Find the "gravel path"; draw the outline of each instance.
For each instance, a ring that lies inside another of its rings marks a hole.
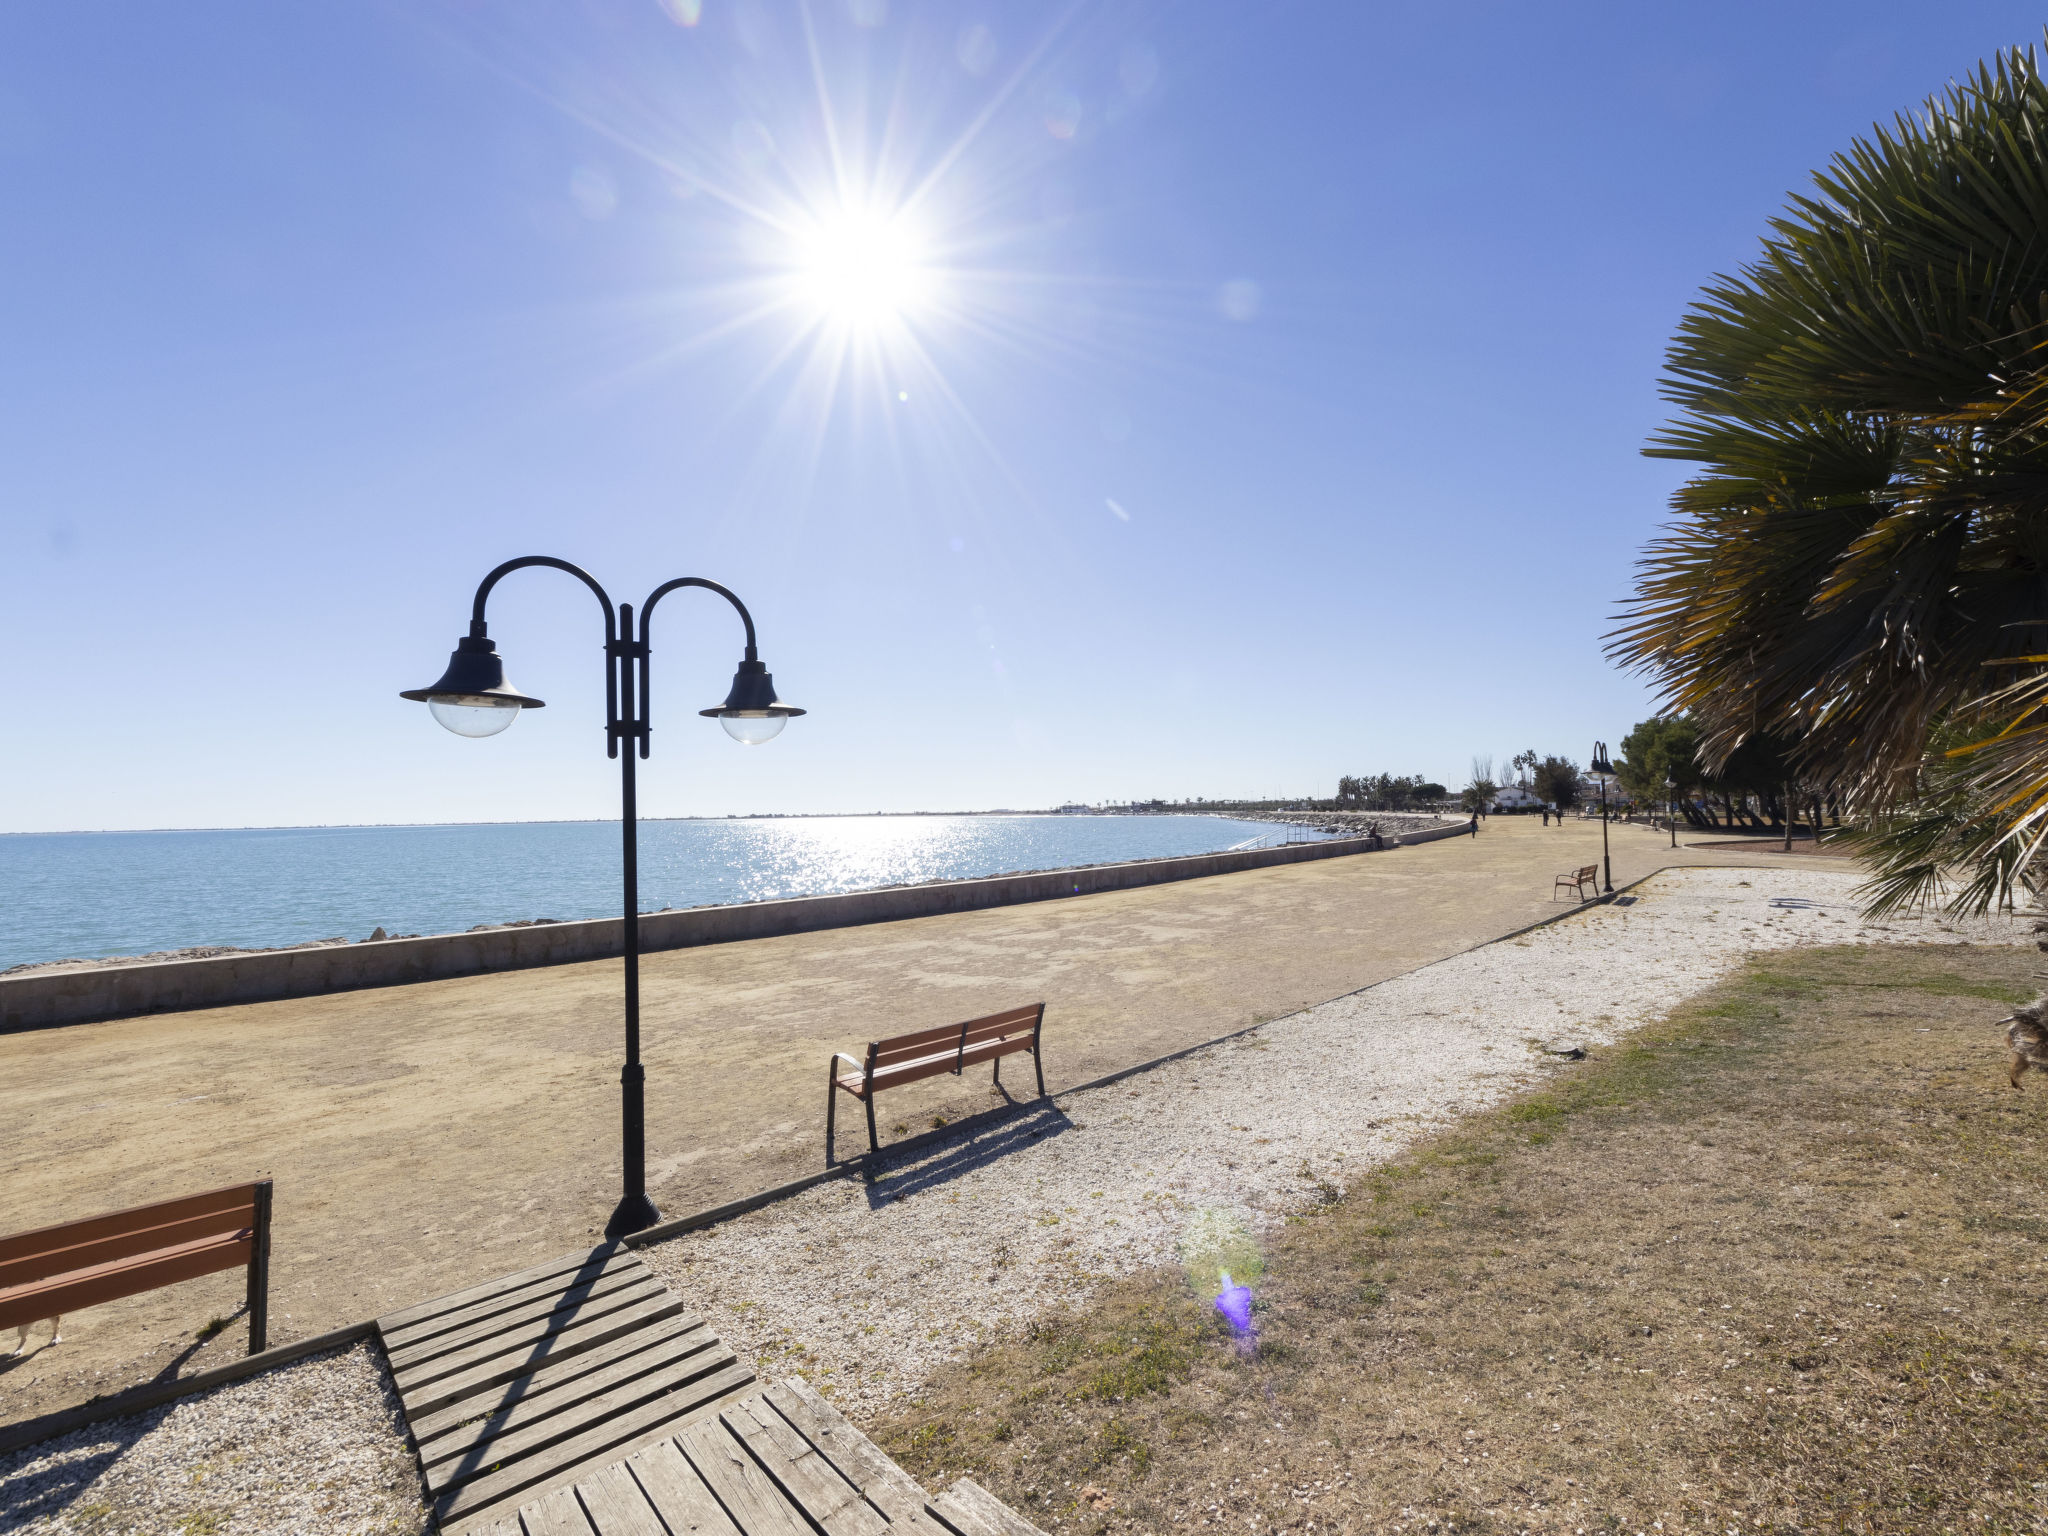
[[[1263,1026],[1253,1033],[1119,1083],[1019,1112],[890,1168],[875,1187],[840,1180],[716,1228],[643,1250],[644,1257],[766,1375],[801,1370],[857,1418],[921,1386],[937,1365],[981,1339],[1082,1299],[1102,1280],[1237,1242],[1334,1190],[1430,1128],[1532,1085],[1549,1069],[1543,1042],[1604,1043],[1659,1016],[1736,967],[1748,952],[1815,943],[2030,943],[2025,924],[2008,920],[1860,922],[1851,891],[1863,876],[1834,870],[1722,869],[1664,873],[1640,888],[1632,906],[1594,908],[1569,921],[1467,953]],[[1773,898],[1816,901],[1820,906],[1773,907]]]
[[[0,1532],[157,1536],[296,1536],[317,1531],[325,1536],[409,1536],[429,1529],[417,1467],[407,1443],[398,1404],[374,1345],[364,1342],[346,1350],[308,1359],[131,1417],[95,1426],[0,1457]]]

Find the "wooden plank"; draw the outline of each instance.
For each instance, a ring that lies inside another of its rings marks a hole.
[[[669,1360],[613,1384],[610,1389],[498,1430],[454,1437],[421,1454],[428,1486],[437,1494],[503,1464],[522,1458],[586,1431],[655,1399],[692,1392],[692,1383],[735,1365],[735,1356],[721,1343],[711,1349],[696,1351],[680,1360]]]
[[[633,1267],[606,1275],[563,1292],[545,1292],[517,1306],[464,1323],[445,1332],[402,1345],[386,1340],[386,1349],[394,1374],[413,1371],[429,1362],[494,1337],[505,1335],[556,1315],[582,1310],[615,1309],[626,1295],[638,1296],[661,1282],[636,1259]]]
[[[573,1478],[595,1460],[623,1457],[646,1441],[674,1431],[674,1426],[695,1414],[715,1412],[718,1405],[752,1381],[752,1372],[737,1363],[710,1377],[591,1428],[584,1433],[509,1462],[442,1495],[435,1509],[444,1525],[494,1508],[514,1496],[527,1496],[550,1482]]]
[[[763,1393],[769,1404],[855,1487],[893,1522],[920,1517],[927,1502],[927,1493],[908,1474],[800,1377],[774,1384]]]
[[[596,1348],[655,1321],[680,1313],[682,1302],[666,1292],[661,1298],[598,1317],[579,1318],[571,1325],[512,1345],[508,1350],[492,1352],[489,1346],[477,1346],[475,1363],[444,1376],[436,1375],[424,1383],[400,1384],[401,1397],[408,1419],[429,1414],[515,1378],[535,1373],[544,1366]],[[439,1370],[440,1361],[427,1370]]]
[[[558,1334],[597,1325],[617,1315],[675,1298],[656,1282],[604,1296],[586,1304],[518,1320],[503,1329],[487,1331],[449,1350],[394,1366],[393,1376],[402,1396],[503,1354],[529,1349]]]
[[[664,1438],[636,1452],[624,1462],[672,1536],[754,1536],[739,1530],[672,1438]]]
[[[586,1515],[598,1536],[667,1536],[666,1527],[653,1509],[623,1462],[614,1462],[577,1484],[575,1490],[583,1504]]]
[[[878,1062],[921,1052],[943,1045],[957,1045],[963,1025],[959,1022],[912,1032],[874,1042],[871,1046],[875,1053]]]
[[[943,1056],[928,1057],[877,1068],[873,1075],[873,1086],[877,1090],[896,1085],[954,1072],[958,1061],[957,1052],[948,1050]]]
[[[522,1522],[516,1514],[468,1528],[467,1536],[523,1536]]]
[[[483,1320],[529,1306],[547,1297],[592,1284],[603,1278],[619,1272],[646,1272],[644,1263],[630,1251],[620,1250],[602,1261],[570,1273],[547,1278],[401,1326],[379,1323],[388,1350],[409,1348]]]
[[[515,1518],[525,1526],[526,1536],[592,1536],[592,1528],[573,1487],[566,1487],[555,1491],[520,1510]]]
[[[719,1417],[787,1496],[830,1536],[885,1536],[889,1524],[855,1487],[758,1395],[733,1405]]]
[[[577,1251],[530,1268],[398,1310],[379,1319],[379,1328],[389,1331],[402,1329],[420,1320],[507,1292],[569,1274],[594,1260],[600,1264],[617,1250],[608,1244],[595,1249]]]
[[[962,1536],[1046,1536],[1042,1531],[970,1479],[962,1478],[930,1504],[931,1510]]]
[[[816,1536],[811,1526],[719,1420],[707,1420],[676,1435],[675,1441],[696,1471],[746,1536]]]
[[[253,1184],[244,1183],[188,1196],[0,1237],[0,1263],[39,1253],[183,1221],[188,1218],[236,1210],[253,1211]]]
[[[551,1401],[558,1407],[574,1401],[579,1390],[591,1395],[604,1389],[592,1379],[632,1357],[688,1339],[690,1348],[706,1348],[719,1342],[698,1317],[682,1314],[655,1323],[604,1345],[518,1378],[489,1395],[497,1406],[486,1405],[483,1393],[411,1422],[411,1430],[423,1457],[439,1454],[439,1438],[478,1422],[479,1413],[490,1413],[494,1421],[529,1405]]]
[[[964,1054],[962,1065],[967,1068],[1005,1056],[1030,1052],[1033,1047],[1031,1035],[1027,1034],[976,1046],[970,1045]]]
[[[82,1272],[24,1284],[0,1292],[0,1328],[24,1324],[216,1272],[246,1265],[253,1247],[253,1235],[245,1230],[241,1235],[220,1236],[182,1244],[172,1249],[104,1264]]]
[[[254,1226],[253,1202],[226,1211],[205,1213],[132,1231],[83,1240],[0,1261],[0,1290],[103,1265],[110,1262],[180,1246],[198,1240],[232,1234]]]

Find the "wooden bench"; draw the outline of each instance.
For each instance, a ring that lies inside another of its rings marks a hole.
[[[1553,889],[1553,901],[1560,888],[1572,888],[1582,901],[1585,896],[1585,888],[1589,883],[1594,889],[1594,894],[1598,895],[1598,864],[1593,864],[1556,877]]]
[[[33,1322],[239,1266],[248,1268],[249,1353],[259,1353],[266,1346],[272,1181],[261,1181],[0,1238],[0,1328],[24,1328]]]
[[[1044,1008],[1043,1002],[960,1023],[869,1043],[864,1061],[843,1052],[835,1053],[828,1067],[827,1161],[832,1155],[837,1096],[842,1090],[865,1104],[871,1152],[879,1151],[873,1097],[883,1089],[948,1073],[959,1075],[966,1066],[993,1061],[995,1083],[1000,1087],[1000,1058],[1028,1051],[1033,1055],[1039,1095],[1046,1096],[1039,1050]],[[842,1061],[855,1069],[851,1074],[839,1072]]]

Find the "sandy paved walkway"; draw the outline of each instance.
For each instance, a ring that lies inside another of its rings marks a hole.
[[[0,1232],[267,1174],[278,1182],[272,1337],[282,1343],[536,1261],[592,1239],[616,1195],[617,964],[596,963],[0,1037]],[[1551,876],[1598,855],[1599,826],[1497,819],[1476,839],[1056,902],[655,955],[644,966],[651,1179],[663,1208],[679,1213],[793,1176],[821,1159],[823,1062],[834,1047],[1041,997],[1048,1001],[1048,1083],[1057,1089],[1416,968],[1552,912]],[[236,1327],[198,1348],[192,1331],[237,1307],[237,1279],[225,1275],[89,1311],[67,1323],[65,1345],[0,1367],[0,1422],[27,1416],[170,1369],[201,1369],[235,1351]],[[1756,863],[1749,852],[1667,850],[1662,835],[1617,826],[1614,877],[1622,883],[1667,863]],[[885,1099],[886,1128],[989,1107],[985,1085],[944,1080]]]

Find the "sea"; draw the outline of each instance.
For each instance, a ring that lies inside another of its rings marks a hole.
[[[276,947],[323,939],[458,932],[482,924],[541,918],[563,921],[616,915],[620,908],[621,835],[616,821],[0,835],[0,968],[42,961],[146,954],[195,946]],[[977,814],[642,821],[638,830],[642,911],[844,892],[911,883],[1203,853],[1316,834],[1266,823],[1203,815]]]

